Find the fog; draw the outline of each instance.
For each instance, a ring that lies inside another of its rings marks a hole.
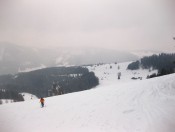
[[[175,51],[175,40],[172,39],[175,35],[175,15],[173,14],[175,5],[173,0],[61,0],[0,0],[0,42],[9,42],[21,45],[35,47],[94,47],[121,50],[150,50]]]

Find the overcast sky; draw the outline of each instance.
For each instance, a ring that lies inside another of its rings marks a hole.
[[[0,42],[10,42],[21,45],[46,47],[49,46],[82,46],[99,47],[111,49],[130,50],[146,49],[175,51],[175,40],[172,39],[175,37],[175,16],[173,11],[175,7],[174,0],[0,0]]]

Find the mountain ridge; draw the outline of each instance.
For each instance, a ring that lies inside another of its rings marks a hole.
[[[101,63],[120,62],[138,60],[137,56],[133,55],[128,52],[111,50],[103,49],[98,48],[100,49],[75,48],[77,47],[71,48],[62,48],[64,47],[56,48],[50,48],[46,49],[42,48],[34,48],[26,47],[9,43],[2,43],[1,41],[0,46],[0,64],[1,68],[0,71],[0,75],[5,74],[11,74],[37,68],[60,66],[68,66],[72,65],[77,66],[88,64]]]

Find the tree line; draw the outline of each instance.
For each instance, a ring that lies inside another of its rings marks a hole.
[[[13,102],[22,101],[24,101],[24,99],[22,95],[15,91],[8,90],[0,89],[0,101],[2,99],[6,99],[13,100]]]
[[[140,67],[144,69],[154,69],[152,70],[157,69],[158,71],[159,72],[155,75],[153,76],[158,76],[174,73],[175,71],[175,53],[170,54],[162,53],[158,55],[154,55],[146,57],[141,58],[141,60],[139,61],[132,62],[132,63],[128,65],[127,69],[131,70],[135,70],[140,68]]]
[[[47,68],[34,71],[25,73],[21,73],[13,75],[6,75],[0,76],[0,89],[3,89],[11,91],[15,91],[18,93],[27,92],[25,93],[30,93],[37,96],[38,97],[47,97],[49,96],[48,92],[52,89],[53,82],[59,83],[60,87],[64,90],[64,94],[74,92],[90,89],[98,85],[99,84],[99,80],[98,79],[93,72],[88,72],[90,71],[86,68],[80,67],[54,67],[50,68]]]

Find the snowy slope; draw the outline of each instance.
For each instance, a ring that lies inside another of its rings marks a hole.
[[[103,85],[107,84],[107,85],[115,83],[126,83],[132,81],[140,81],[140,79],[131,79],[132,77],[139,78],[146,79],[147,76],[158,72],[157,70],[150,70],[149,72],[149,69],[141,69],[141,68],[138,70],[127,70],[127,66],[132,62],[126,62],[122,63],[118,63],[116,64],[114,63],[108,64],[104,64],[98,65],[100,64],[89,66],[86,67],[91,71],[95,73],[95,74],[99,79],[101,85]],[[118,76],[119,71],[121,73],[121,77],[119,81]]]
[[[119,83],[115,81],[111,81],[110,85],[101,85],[97,88],[81,92],[73,93],[65,95],[54,97],[46,98],[46,108],[40,108],[39,100],[35,100],[2,105],[0,107],[0,128],[1,132],[174,132],[175,128],[175,119],[174,115],[175,111],[175,74],[164,76],[162,77],[139,81],[131,81],[123,83]]]
[[[24,101],[29,100],[39,99],[36,97],[36,96],[29,93],[19,93],[23,96],[24,100]],[[10,99],[0,99],[0,104],[14,103],[14,100]]]
[[[20,93],[23,97],[25,101],[28,100],[38,99],[35,95],[28,93]]]

